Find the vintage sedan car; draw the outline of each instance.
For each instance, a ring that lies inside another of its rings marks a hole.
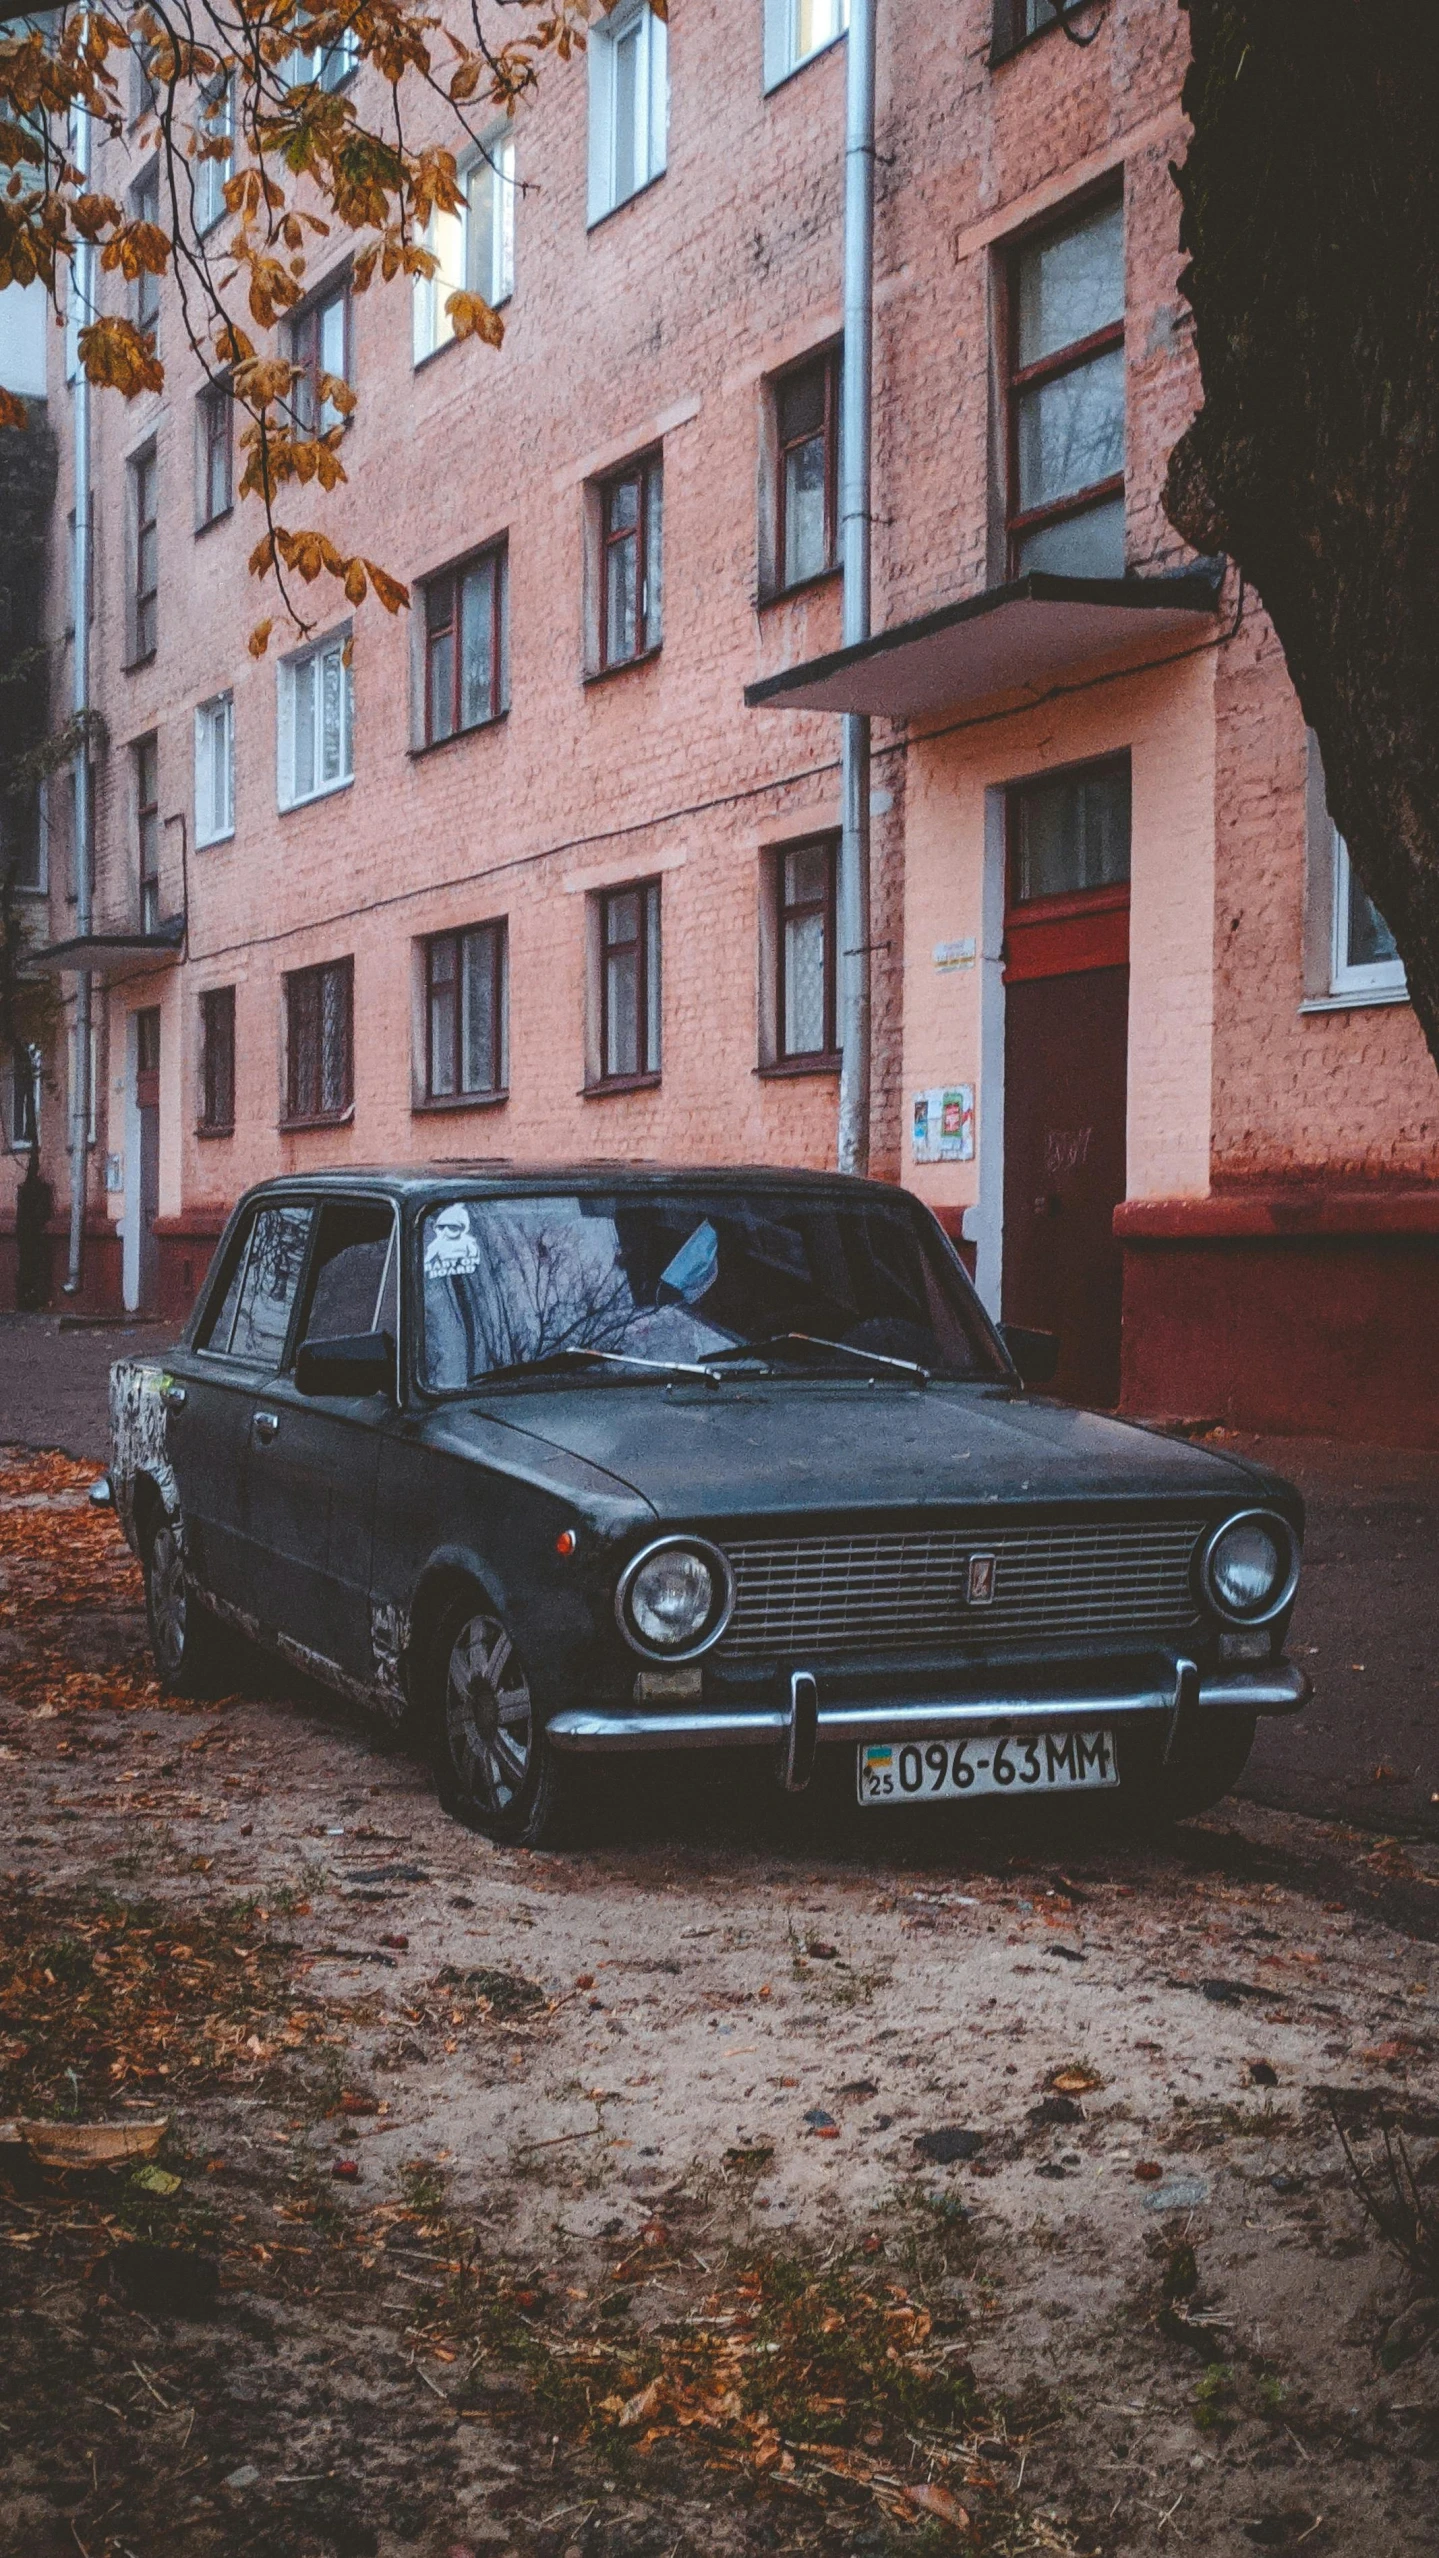
[[[162,1362],[121,1361],[112,1373],[113,1491],[126,1534],[143,1564],[155,1662],[176,1690],[225,1679],[233,1629],[424,1738],[446,1806],[493,1839],[534,1843],[586,1794],[596,1757],[725,1748],[793,1791],[838,1765],[864,1807],[1104,1794],[1147,1819],[1192,1813],[1222,1796],[1242,1771],[1259,1715],[1293,1712],[1308,1684],[1282,1652],[1299,1570],[1303,1509],[1289,1484],[1239,1460],[1035,1396],[1022,1377],[1044,1367],[1045,1339],[994,1326],[935,1217],[890,1185],[782,1170],[589,1168],[317,1174],[267,1181],[238,1204],[182,1341]]]

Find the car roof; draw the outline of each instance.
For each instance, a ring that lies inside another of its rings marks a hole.
[[[273,1176],[251,1186],[245,1196],[304,1196],[380,1189],[401,1198],[421,1200],[467,1193],[502,1195],[511,1192],[572,1189],[592,1192],[662,1190],[684,1185],[740,1191],[760,1187],[777,1190],[872,1191],[893,1198],[896,1185],[831,1172],[780,1166],[667,1165],[596,1160],[547,1164],[515,1164],[493,1159],[455,1160],[421,1166],[331,1166]]]

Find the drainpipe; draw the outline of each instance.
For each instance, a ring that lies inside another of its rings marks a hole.
[[[73,709],[80,724],[74,763],[73,845],[76,877],[76,924],[78,938],[87,940],[92,930],[91,875],[94,855],[89,770],[91,528],[91,393],[83,366],[78,366],[73,391],[75,511]],[[82,1282],[88,1181],[92,980],[89,970],[77,975],[74,1012],[74,1066],[70,1102],[70,1223],[68,1267],[63,1293],[77,1294]],[[94,316],[94,246],[83,239],[77,245],[71,279],[82,323]],[[75,163],[88,183],[91,157],[90,117],[84,110],[76,110]]]
[[[875,54],[875,0],[850,0],[847,48],[843,329],[840,425],[840,528],[843,571],[843,644],[850,645],[870,637],[871,497],[871,417]],[[871,1062],[870,722],[867,715],[847,713],[842,718],[841,765],[842,829],[837,907],[842,1058],[839,1101],[838,1166],[844,1172],[865,1174],[869,1166]]]

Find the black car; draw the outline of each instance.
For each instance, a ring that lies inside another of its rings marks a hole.
[[[123,1528],[143,1564],[155,1661],[177,1690],[223,1678],[229,1627],[424,1736],[446,1805],[495,1839],[536,1842],[598,1754],[744,1748],[792,1791],[843,1758],[864,1806],[1116,1790],[1124,1805],[1166,1819],[1216,1801],[1240,1776],[1259,1715],[1294,1712],[1309,1691],[1282,1651],[1298,1575],[1304,1510],[1289,1484],[1246,1463],[1032,1395],[1020,1372],[1043,1367],[1044,1339],[992,1325],[937,1220],[896,1187],[775,1170],[639,1171],[603,1166],[526,1172],[327,1173],[270,1180],[238,1204],[182,1342],[162,1366],[126,1360],[112,1372],[113,1485]]]

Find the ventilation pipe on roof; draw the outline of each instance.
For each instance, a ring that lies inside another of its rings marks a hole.
[[[871,413],[876,0],[850,0],[847,48],[843,346],[840,419],[840,525],[843,573],[843,642],[847,646],[870,636],[871,494]],[[869,1167],[871,1062],[870,725],[866,715],[843,714],[841,774],[842,830],[837,906],[842,1059],[839,1103],[838,1162],[840,1170],[864,1175]]]
[[[90,642],[89,609],[92,576],[91,393],[85,369],[78,359],[73,390],[75,532],[73,556],[73,708],[77,724],[72,840],[75,875],[77,939],[88,940],[92,931],[93,816],[90,783]],[[76,978],[73,1059],[70,1081],[70,1224],[66,1295],[78,1293],[83,1273],[91,1098],[92,978],[84,968]],[[86,325],[94,312],[94,245],[83,238],[76,243],[70,288],[77,302],[77,325]],[[91,119],[84,109],[76,107],[73,136],[74,159],[82,181],[88,182],[91,163]]]

